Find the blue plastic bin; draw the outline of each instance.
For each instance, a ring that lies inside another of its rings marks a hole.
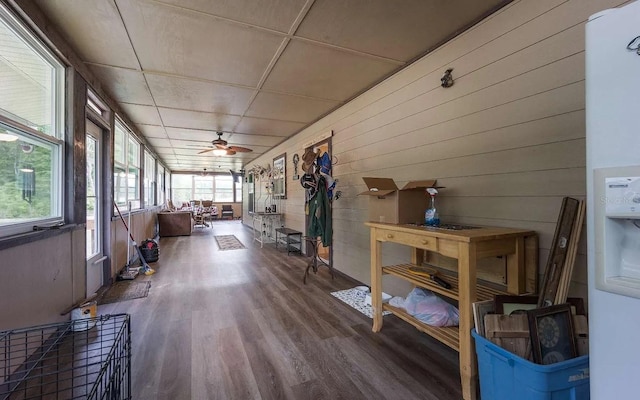
[[[548,365],[539,365],[524,359],[498,346],[476,333],[475,328],[471,333],[475,340],[482,400],[586,400],[590,399],[589,388],[589,359],[588,355],[583,356],[562,362]]]

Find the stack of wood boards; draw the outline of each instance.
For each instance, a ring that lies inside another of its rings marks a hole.
[[[526,309],[515,311],[511,314],[495,313],[500,311],[501,307],[496,305],[495,299],[473,303],[473,309],[476,332],[493,343],[525,359],[531,360],[531,340],[530,323]],[[576,345],[577,355],[580,356],[588,354],[589,343],[588,338],[588,324],[582,298],[568,298],[568,302],[572,307],[573,336]],[[532,304],[531,310],[538,308],[535,302],[538,296],[503,296],[508,297],[521,298],[521,304]]]
[[[487,314],[484,321],[486,338],[495,344],[523,358],[528,358],[528,350],[530,343],[530,334],[528,318],[526,314],[507,315],[497,314]]]

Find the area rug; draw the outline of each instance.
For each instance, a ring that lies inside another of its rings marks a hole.
[[[245,249],[245,246],[233,235],[216,235],[215,238],[218,244],[219,250],[230,250]]]
[[[330,293],[332,295],[363,314],[370,318],[373,318],[373,310],[371,306],[367,304],[365,304],[366,292],[355,288],[343,290]],[[383,315],[387,315],[392,313],[389,311],[383,311]]]
[[[151,281],[136,282],[134,281],[125,280],[123,281],[118,281],[111,286],[98,300],[98,304],[108,304],[128,300],[147,297],[151,285]]]

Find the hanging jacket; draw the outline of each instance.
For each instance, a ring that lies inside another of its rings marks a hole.
[[[312,237],[316,237],[320,236],[322,241],[323,246],[330,246],[332,241],[332,221],[331,206],[328,197],[325,178],[321,176],[318,180],[318,190],[316,195],[309,202],[309,208],[310,222],[307,234]]]

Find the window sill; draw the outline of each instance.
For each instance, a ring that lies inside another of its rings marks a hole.
[[[35,231],[27,232],[6,237],[0,239],[0,251],[3,250],[21,245],[38,241],[70,232],[79,227],[83,227],[85,225],[73,224],[66,224],[54,229]]]

